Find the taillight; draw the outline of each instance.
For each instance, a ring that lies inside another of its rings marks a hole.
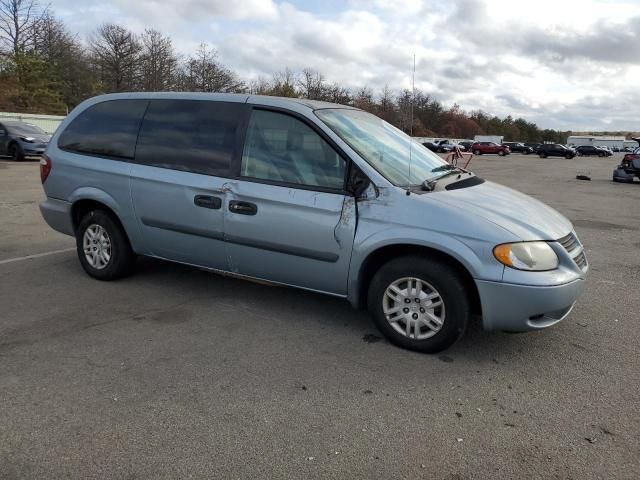
[[[630,153],[625,155],[624,154],[623,161],[631,163],[633,160],[637,160],[640,159],[640,154],[634,154]]]
[[[51,159],[45,154],[43,154],[40,161],[40,176],[42,184],[44,184],[48,177],[51,171],[52,165]]]

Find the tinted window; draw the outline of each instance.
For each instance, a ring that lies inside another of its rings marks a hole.
[[[311,128],[301,121],[289,115],[259,110],[254,110],[247,133],[242,160],[241,172],[243,176],[280,182],[337,189],[342,189],[344,180],[345,163],[332,147]]]
[[[59,148],[75,152],[129,159],[134,157],[136,140],[141,120],[148,102],[147,100],[114,100],[95,104],[78,115],[63,132],[59,138],[58,144]]]
[[[228,175],[236,143],[236,134],[242,116],[247,107],[243,104],[192,100],[151,100],[140,131],[136,153],[136,162],[153,166],[210,175]]]

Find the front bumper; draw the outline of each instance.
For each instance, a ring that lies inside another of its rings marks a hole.
[[[64,234],[74,236],[74,232],[71,213],[71,203],[61,200],[48,197],[45,201],[40,204],[40,210],[43,217],[48,225],[55,230]]]
[[[584,280],[580,278],[564,284],[552,286],[536,286],[477,280],[476,282],[481,302],[483,322],[483,329],[488,330],[528,331],[546,328],[563,320],[571,311],[584,286]]]

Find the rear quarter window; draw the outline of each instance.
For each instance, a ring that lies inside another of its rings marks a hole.
[[[135,161],[140,164],[195,173],[218,176],[226,176],[230,173],[231,165],[237,144],[237,133],[247,107],[241,103],[192,100],[151,100],[143,121],[138,141]]]
[[[58,142],[58,148],[68,151],[106,157],[129,159],[134,157],[137,136],[142,118],[148,104],[148,100],[135,100],[111,100],[92,105],[78,115],[65,129],[60,136]]]

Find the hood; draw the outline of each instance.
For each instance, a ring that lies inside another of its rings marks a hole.
[[[471,187],[433,193],[428,195],[435,200],[455,206],[471,215],[481,217],[509,231],[523,240],[556,240],[566,235],[574,229],[569,220],[557,211],[543,203],[529,196],[504,186],[487,181],[482,184]]]

